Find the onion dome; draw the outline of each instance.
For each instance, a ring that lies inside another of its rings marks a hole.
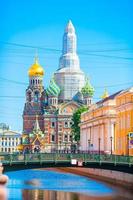
[[[28,74],[30,77],[35,76],[43,76],[44,74],[44,70],[42,66],[38,63],[38,58],[36,55],[34,63],[30,68],[28,71]]]
[[[82,87],[81,91],[84,96],[88,96],[92,97],[94,93],[94,89],[90,83],[88,78],[86,78],[85,84],[83,88]]]
[[[18,152],[19,151],[23,151],[24,147],[22,144],[19,144],[17,147]]]
[[[60,89],[58,85],[56,83],[54,77],[52,77],[52,80],[51,78],[50,83],[47,89],[46,90],[47,95],[50,96],[58,96],[59,95],[61,90]]]
[[[100,97],[103,99],[108,97],[109,95],[109,94],[106,88],[105,89],[103,95]]]

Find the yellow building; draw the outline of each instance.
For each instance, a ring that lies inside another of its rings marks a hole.
[[[101,152],[110,153],[121,155],[133,155],[133,86],[132,88],[125,90],[120,91],[110,96],[105,97],[104,99],[91,106],[89,110],[81,115],[81,119],[80,128],[81,133],[80,138],[81,150],[86,151],[92,151],[97,152],[100,150]]]
[[[122,92],[117,96],[116,97],[116,111],[117,115],[116,124],[115,145],[115,152],[116,154],[125,155],[133,155],[133,86],[132,88],[125,90]]]
[[[81,150],[86,151],[92,151],[98,153],[99,151],[102,153],[111,153],[111,155],[114,151],[114,137],[115,133],[116,117],[116,102],[115,98],[121,91],[118,92],[110,96],[106,96],[104,99],[91,106],[89,110],[81,115],[81,121],[80,128],[81,132],[80,139]]]

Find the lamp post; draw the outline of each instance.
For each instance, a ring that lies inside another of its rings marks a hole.
[[[59,141],[60,147],[60,154],[61,152],[61,141]]]
[[[111,156],[112,154],[112,143],[113,137],[111,135],[110,139],[111,143]]]
[[[101,146],[101,138],[99,136],[98,141],[98,147],[99,153],[99,157],[100,159],[101,148],[100,144]]]
[[[92,140],[88,139],[88,153],[90,153],[90,141]]]
[[[67,142],[65,142],[65,154],[66,152],[66,148]]]
[[[129,157],[129,135],[127,135],[127,154]]]

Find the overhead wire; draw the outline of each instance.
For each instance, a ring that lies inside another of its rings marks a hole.
[[[9,45],[20,47],[29,48],[36,49],[40,50],[39,49],[47,51],[51,51],[55,53],[56,52],[61,52],[61,50],[59,49],[53,48],[49,48],[38,46],[28,45],[16,43],[13,43],[0,41],[2,43]],[[93,53],[89,53],[86,51],[87,52],[81,51],[77,51],[82,55],[86,55],[100,57],[98,56],[102,57],[111,58],[120,59],[131,60],[132,62],[133,58],[131,57],[117,56],[111,55],[99,54]],[[120,49],[119,49],[120,51],[122,50]],[[97,51],[92,51],[95,52]],[[117,50],[118,52],[118,49]]]

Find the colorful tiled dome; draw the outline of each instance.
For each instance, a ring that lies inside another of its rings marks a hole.
[[[92,96],[94,95],[94,89],[90,83],[88,78],[86,78],[85,84],[83,88],[82,87],[81,91],[83,95]]]
[[[49,97],[50,96],[58,96],[59,95],[61,90],[60,89],[58,85],[56,83],[54,77],[52,77],[52,80],[51,78],[50,83],[47,89],[46,90],[46,91]]]

